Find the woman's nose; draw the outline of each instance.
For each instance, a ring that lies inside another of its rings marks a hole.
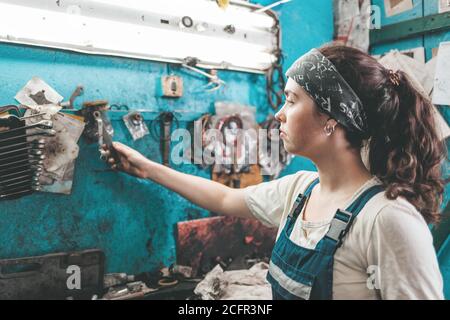
[[[280,122],[284,122],[285,120],[284,109],[284,105],[275,115],[275,119]]]

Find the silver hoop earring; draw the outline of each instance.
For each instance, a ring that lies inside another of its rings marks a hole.
[[[326,125],[324,129],[325,132],[328,137],[332,135],[334,133],[335,129],[335,127],[334,126]]]

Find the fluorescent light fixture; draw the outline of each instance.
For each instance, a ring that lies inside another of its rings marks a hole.
[[[261,14],[256,14],[244,7],[230,5],[226,10],[219,8],[215,1],[209,0],[157,0],[146,1],[144,0],[130,0],[126,1],[118,0],[97,0],[96,2],[112,6],[116,6],[125,9],[131,9],[138,10],[142,12],[162,14],[161,15],[189,16],[193,19],[213,24],[221,24],[225,25],[230,24],[238,25],[242,27],[253,28],[270,28],[274,26],[275,22],[270,16]]]
[[[87,53],[129,57],[177,63],[183,63],[187,57],[197,58],[199,67],[236,70],[261,73],[270,68],[277,58],[274,52],[278,52],[280,46],[279,27],[278,19],[273,12],[254,13],[260,6],[233,3],[225,10],[218,7],[215,1],[207,0],[129,0],[125,1],[113,0],[80,1],[74,0],[0,0],[0,41],[18,43],[64,49]]]

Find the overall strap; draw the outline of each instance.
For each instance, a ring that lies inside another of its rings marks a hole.
[[[364,191],[346,210],[342,210],[338,209],[334,218],[333,219],[329,230],[325,237],[326,238],[331,240],[336,243],[336,249],[340,247],[342,244],[343,239],[349,230],[354,220],[364,207],[366,204],[372,197],[381,192],[384,192],[384,188],[380,185],[376,185]]]
[[[303,194],[301,193],[297,196],[296,200],[292,209],[289,214],[288,219],[286,225],[286,231],[289,237],[291,234],[296,221],[303,207],[306,200],[311,193],[315,185],[319,184],[319,179],[317,178],[311,182],[308,186]]]
[[[289,217],[293,218],[294,220],[297,218],[301,211],[303,207],[304,203],[307,198],[311,193],[313,189],[319,182],[319,178],[316,178],[310,183],[303,194],[301,193],[298,195],[296,199],[293,207],[290,213],[289,212]]]

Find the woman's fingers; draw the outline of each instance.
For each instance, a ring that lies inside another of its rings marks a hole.
[[[119,142],[113,142],[113,146],[114,148],[119,154],[120,155],[126,158],[130,157],[134,152],[136,152],[135,150]]]
[[[107,162],[111,169],[118,170],[126,172],[130,172],[135,165],[135,163],[133,162],[137,155],[142,155],[135,150],[121,143],[117,142],[113,142],[112,146],[116,154],[113,158],[111,150],[108,150],[105,145],[102,145],[102,148],[105,149],[105,153],[107,156]]]

